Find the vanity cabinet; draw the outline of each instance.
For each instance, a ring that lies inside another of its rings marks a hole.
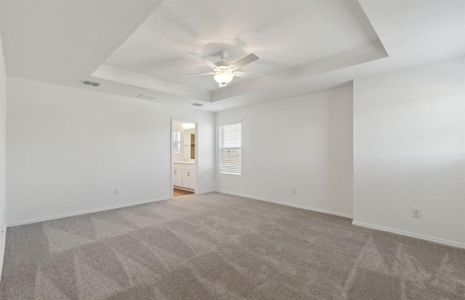
[[[173,185],[178,188],[189,190],[195,190],[196,186],[196,177],[195,164],[190,162],[182,163],[184,162],[175,162],[173,168]]]
[[[175,163],[173,170],[173,185],[178,186],[182,186],[182,169],[181,165],[178,165],[178,167]]]

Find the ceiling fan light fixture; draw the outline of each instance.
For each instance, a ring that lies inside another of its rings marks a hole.
[[[213,79],[217,82],[220,88],[225,87],[233,80],[235,76],[239,77],[243,77],[248,74],[244,72],[238,72],[238,68],[239,69],[245,66],[258,60],[259,58],[256,54],[251,53],[231,63],[224,62],[228,55],[227,51],[221,51],[207,56],[196,54],[191,54],[191,56],[204,63],[214,71],[206,73],[188,74],[183,76],[188,77],[209,76],[213,75]],[[209,56],[221,56],[221,61],[213,62],[208,59]]]
[[[226,86],[233,80],[234,76],[233,72],[231,70],[227,70],[225,71],[221,71],[216,73],[213,77],[214,80],[218,83],[219,87],[224,87]]]

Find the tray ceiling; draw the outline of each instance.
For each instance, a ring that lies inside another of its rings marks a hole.
[[[85,0],[74,1],[54,0],[41,1],[31,0],[12,1],[0,0],[0,20],[7,74],[102,92],[131,97],[136,101],[154,101],[176,105],[204,104],[200,109],[215,111],[281,98],[287,98],[337,86],[357,78],[448,58],[465,54],[465,1],[461,0],[394,0],[384,1],[362,0],[120,0],[105,1]],[[211,71],[206,66],[191,57],[190,53],[209,55],[219,50],[227,50],[232,61],[248,53],[254,53],[261,58],[240,70],[262,74],[248,79],[236,78],[226,87],[220,89],[211,77],[184,78],[184,74]],[[81,85],[84,80],[101,82],[99,88]]]

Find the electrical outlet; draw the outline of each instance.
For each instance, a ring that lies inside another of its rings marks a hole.
[[[295,194],[293,195],[297,194],[297,189],[296,188],[292,188],[292,194]]]
[[[118,196],[119,194],[120,196],[120,189],[119,188],[115,188],[114,190],[114,194]]]
[[[417,208],[412,208],[412,217],[415,218],[420,218],[421,216],[421,210]]]

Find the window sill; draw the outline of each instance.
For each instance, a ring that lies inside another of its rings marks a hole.
[[[239,176],[242,174],[240,173],[225,172],[221,172],[220,170],[219,174],[226,175],[234,175]]]

